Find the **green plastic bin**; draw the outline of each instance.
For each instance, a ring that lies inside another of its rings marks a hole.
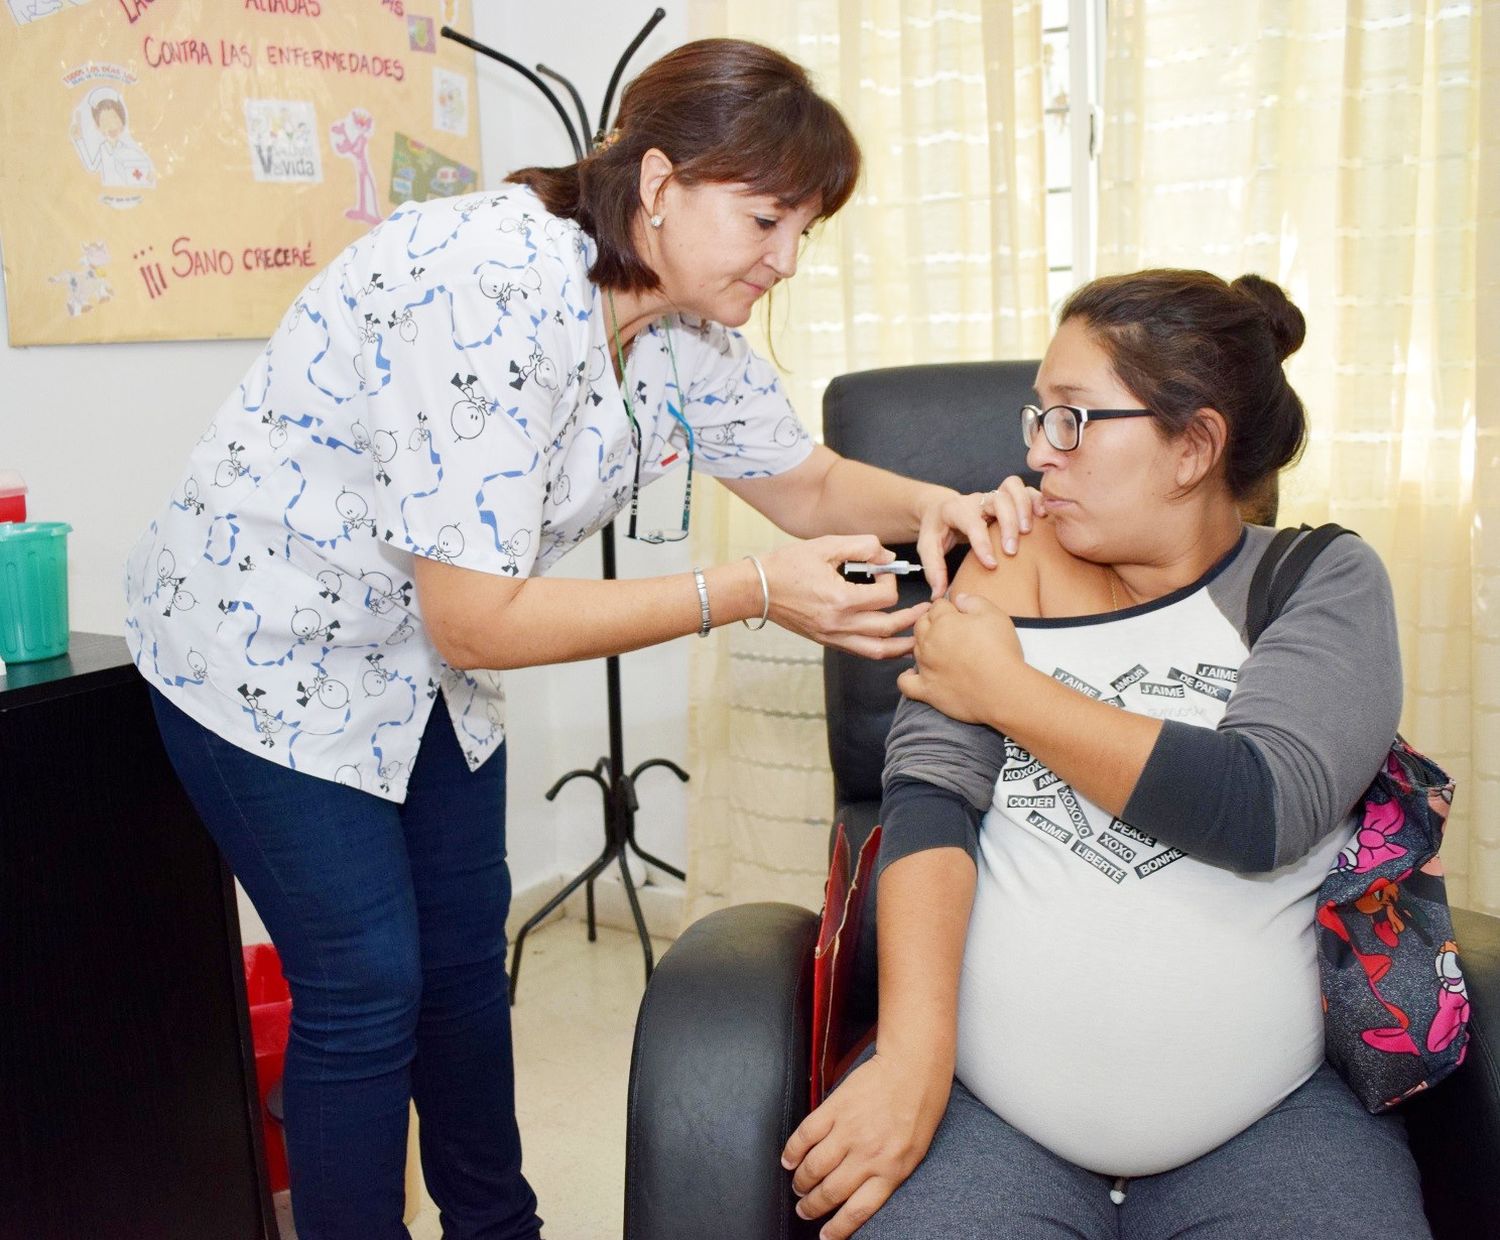
[[[0,522],[0,658],[7,663],[19,663],[56,657],[68,652],[68,599],[66,537],[72,527],[62,522]]]

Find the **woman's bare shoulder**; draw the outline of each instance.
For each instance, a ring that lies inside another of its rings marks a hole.
[[[1036,520],[1031,531],[1020,537],[1016,554],[1007,556],[1001,549],[997,527],[991,527],[992,544],[998,567],[992,570],[985,567],[971,551],[953,582],[953,592],[978,593],[1016,617],[1054,617],[1095,614],[1109,607],[1108,579],[1100,566],[1076,557],[1060,544],[1052,521]]]
[[[1001,546],[998,526],[991,526],[989,530],[996,567],[992,569],[985,566],[971,548],[953,581],[950,594],[969,593],[979,595],[994,603],[1012,616],[1036,617],[1040,615],[1039,566],[1049,555],[1048,549],[1037,545],[1038,538],[1056,543],[1050,528],[1044,537],[1041,532],[1049,523],[1037,520],[1031,533],[1020,536],[1015,555],[1007,555]]]

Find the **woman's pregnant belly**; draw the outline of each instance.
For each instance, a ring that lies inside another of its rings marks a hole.
[[[980,1100],[1022,1132],[1071,1162],[1107,1175],[1151,1175],[1189,1162],[1243,1131],[1311,1075],[1323,1060],[1323,1036],[1312,919],[1314,893],[1343,840],[1341,831],[1301,862],[1269,875],[1238,876],[1180,856],[1156,868],[1122,864],[1106,870],[1096,849],[1093,862],[1016,822],[991,816],[982,833],[979,877],[960,984],[957,1075]]]

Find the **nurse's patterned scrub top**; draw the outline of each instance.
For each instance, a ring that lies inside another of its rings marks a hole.
[[[405,205],[348,248],[304,289],[254,365],[205,430],[168,505],[141,538],[127,562],[127,638],[140,671],[178,708],[228,740],[281,765],[401,801],[431,706],[441,689],[469,767],[481,766],[503,740],[503,689],[498,673],[450,669],[427,637],[413,583],[413,555],[511,577],[539,575],[628,504],[638,454],[608,349],[609,318],[601,293],[586,277],[597,247],[577,225],[550,215],[529,188]],[[727,479],[774,475],[804,462],[813,448],[770,367],[737,332],[676,315],[639,334],[625,369],[642,434],[641,485],[687,463],[686,437],[667,405],[679,408],[694,430],[696,468]],[[684,390],[677,392],[665,333],[669,332]]]

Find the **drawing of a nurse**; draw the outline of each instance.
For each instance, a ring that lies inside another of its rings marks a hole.
[[[81,161],[87,170],[98,173],[103,186],[112,188],[147,189],[155,186],[155,170],[150,158],[129,132],[127,111],[122,97],[114,87],[101,86],[93,90],[75,107],[70,134]],[[104,199],[112,205],[133,205],[138,199],[110,195]]]

